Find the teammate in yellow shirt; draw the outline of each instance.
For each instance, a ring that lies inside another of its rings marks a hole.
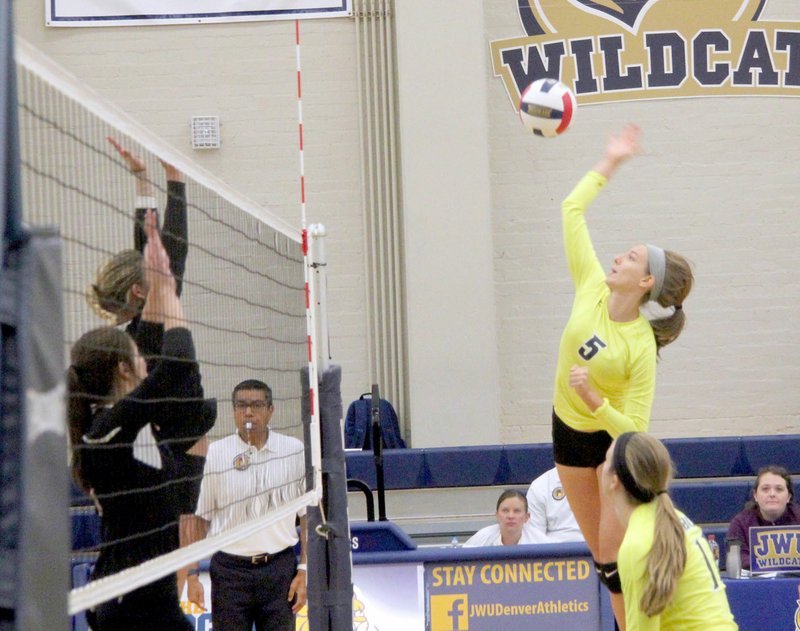
[[[624,530],[624,538],[618,552],[618,568],[623,590],[627,631],[734,631],[738,628],[731,613],[724,586],[712,553],[700,529],[674,507],[668,491],[673,474],[670,456],[665,446],[655,438],[642,432],[628,432],[619,436],[610,447],[602,471],[602,490],[610,499],[616,517]]]
[[[615,257],[609,273],[605,273],[595,254],[584,217],[584,212],[620,165],[639,151],[640,129],[630,124],[618,134],[610,137],[603,157],[562,203],[564,244],[569,270],[576,288],[572,312],[561,338],[555,384],[553,415],[554,459],[570,505],[594,558],[598,576],[611,592],[612,605],[620,630],[625,631],[624,608],[616,565],[616,555],[623,533],[601,496],[599,485],[600,468],[613,438],[629,430],[647,430],[655,386],[656,361],[659,349],[677,338],[686,322],[682,304],[692,288],[693,278],[689,263],[679,255],[652,245],[637,245]],[[668,311],[664,317],[649,321],[640,313],[640,306],[652,300]]]

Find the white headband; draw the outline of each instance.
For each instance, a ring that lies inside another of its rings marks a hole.
[[[650,291],[649,301],[657,301],[662,289],[664,280],[666,264],[665,253],[663,249],[657,246],[651,244],[647,244],[648,262],[648,266],[651,274],[654,278],[654,284]]]

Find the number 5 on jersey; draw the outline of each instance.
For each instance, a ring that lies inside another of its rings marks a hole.
[[[589,361],[603,348],[607,346],[597,335],[595,335],[587,341],[583,346],[579,348],[578,353],[582,359]]]

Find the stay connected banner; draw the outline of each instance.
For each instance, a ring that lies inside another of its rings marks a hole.
[[[427,620],[426,631],[501,631],[521,629],[532,631],[553,631],[559,629],[579,629],[583,631],[598,631],[600,622],[599,584],[591,560],[586,558],[521,559],[425,564],[425,590],[427,598]]]
[[[352,14],[351,0],[46,0],[46,25],[57,27],[78,27],[132,25],[183,24],[221,22],[298,19],[347,16]]]

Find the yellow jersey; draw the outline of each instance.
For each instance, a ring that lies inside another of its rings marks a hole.
[[[622,584],[625,607],[627,631],[736,631],[738,627],[733,618],[718,568],[710,548],[700,528],[692,523],[685,515],[677,511],[685,530],[685,541],[687,556],[684,572],[679,578],[672,600],[659,615],[648,617],[640,610],[640,601],[647,583],[647,556],[653,543],[656,515],[656,501],[638,506],[633,512],[618,554],[618,570]]]
[[[589,172],[562,203],[564,244],[568,265],[576,290],[572,311],[561,338],[555,384],[554,409],[559,418],[574,430],[589,432],[605,430],[614,438],[627,431],[647,431],[655,387],[656,361],[656,342],[651,326],[642,315],[629,322],[612,321],[608,312],[609,289],[606,283],[606,275],[595,253],[584,217],[585,210],[608,181],[600,173]],[[569,384],[570,368],[575,364],[588,366],[591,385],[603,398],[603,404],[593,413]]]

